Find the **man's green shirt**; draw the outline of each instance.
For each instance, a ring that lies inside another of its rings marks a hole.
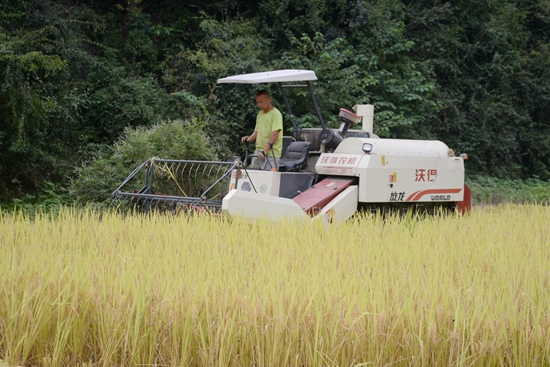
[[[281,131],[278,138],[273,146],[273,150],[276,157],[280,158],[281,155],[283,135],[282,131],[283,127],[283,121],[281,112],[276,107],[267,113],[260,111],[257,116],[256,126],[255,129],[258,133],[256,139],[256,148],[261,151],[268,145],[269,139],[273,131],[279,130]],[[269,156],[271,156],[272,152],[269,152]]]

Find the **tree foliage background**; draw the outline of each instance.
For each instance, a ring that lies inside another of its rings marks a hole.
[[[167,130],[163,139],[172,140],[170,129],[158,129],[159,123],[180,124],[185,131],[204,134],[204,151],[219,158],[243,153],[237,138],[253,129],[255,112],[253,97],[256,86],[215,85],[218,78],[230,75],[286,68],[314,69],[319,79],[315,89],[325,120],[335,124],[338,109],[361,103],[375,104],[375,133],[390,137],[442,140],[456,151],[469,153],[468,172],[487,174],[497,177],[550,179],[550,0],[407,1],[403,0],[275,0],[246,1],[232,0],[130,0],[104,1],[0,0],[0,203],[30,195],[38,199],[45,188],[61,190],[73,185],[72,192],[86,198],[79,177],[95,162],[106,169],[124,171],[124,162],[117,161],[117,148],[130,134],[128,129],[154,129],[156,136]],[[305,101],[295,109],[300,126],[311,126],[315,119]],[[193,158],[200,154],[193,149],[180,158]],[[277,93],[273,93],[275,104],[282,105]]]

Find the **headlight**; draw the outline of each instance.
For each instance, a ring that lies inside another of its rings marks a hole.
[[[366,153],[370,153],[372,151],[372,147],[373,147],[371,143],[364,143],[362,147],[362,150]]]

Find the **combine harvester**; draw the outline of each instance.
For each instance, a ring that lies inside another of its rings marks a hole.
[[[278,83],[293,126],[293,136],[284,139],[282,156],[278,167],[270,167],[266,170],[247,169],[248,153],[243,162],[238,156],[231,162],[149,159],[137,168],[111,195],[112,205],[144,211],[201,212],[221,213],[230,219],[237,216],[253,220],[262,216],[276,220],[283,218],[318,218],[328,223],[345,221],[360,210],[388,212],[394,210],[406,212],[412,209],[431,213],[441,209],[464,213],[470,209],[471,192],[464,182],[464,160],[468,155],[456,156],[447,145],[440,141],[381,139],[373,133],[373,105],[357,105],[350,111],[342,108],[339,113],[340,127],[336,129],[326,128],[310,82],[317,80],[315,72],[306,70],[280,70],[233,76],[217,80],[219,84],[232,83],[247,84]],[[303,88],[308,89],[320,123],[320,128],[298,128],[286,92],[290,88]]]

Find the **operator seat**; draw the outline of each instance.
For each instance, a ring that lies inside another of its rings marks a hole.
[[[302,141],[296,141],[291,143],[290,143],[283,156],[279,162],[279,171],[284,172],[299,171],[304,169],[307,165],[308,156],[310,148],[310,142]]]

